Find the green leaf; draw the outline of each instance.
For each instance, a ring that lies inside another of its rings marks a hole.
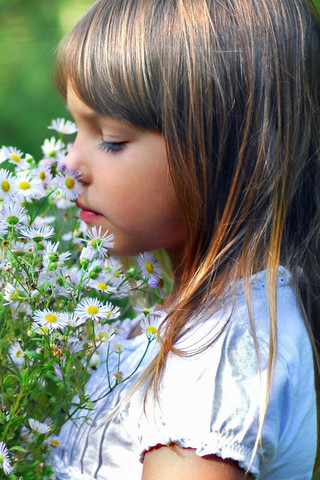
[[[16,446],[12,447],[8,450],[10,451],[14,451],[27,452],[27,450],[19,446]]]
[[[27,368],[26,368],[23,373],[22,377],[22,381],[24,385],[28,384],[29,378],[30,377],[29,373],[29,369]]]
[[[26,350],[25,355],[30,358],[34,358],[38,360],[42,360],[44,358],[41,355],[35,352],[31,351],[27,351]]]
[[[13,374],[8,374],[4,379],[4,385],[7,386],[12,384],[12,383],[16,384],[17,380],[19,384],[19,380],[17,376]]]

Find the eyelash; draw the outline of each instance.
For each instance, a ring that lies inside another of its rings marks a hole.
[[[109,153],[115,154],[121,151],[122,151],[126,144],[126,142],[112,142],[102,141],[99,145],[99,147],[100,149]]]

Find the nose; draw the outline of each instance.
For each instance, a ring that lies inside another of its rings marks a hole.
[[[82,174],[82,179],[84,183],[87,183],[89,174],[87,167],[84,160],[85,155],[83,149],[80,144],[78,137],[77,137],[74,143],[65,158],[65,163],[68,170],[72,167],[78,171]]]
[[[67,167],[67,169],[70,169],[72,167],[76,169],[76,170],[80,170],[80,165],[79,159],[77,153],[76,141],[69,150],[68,153],[65,158],[65,163]]]

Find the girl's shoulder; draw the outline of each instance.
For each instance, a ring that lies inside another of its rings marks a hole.
[[[246,289],[241,279],[236,283],[230,284],[214,312],[210,312],[210,308],[204,308],[202,312],[193,316],[185,332],[175,345],[182,350],[199,352],[212,343],[211,351],[226,347],[224,343],[235,337],[240,348],[244,349],[253,343],[252,355],[256,356],[255,341],[260,346],[260,355],[268,357],[270,341],[270,301],[267,290],[267,271],[260,271],[252,276],[246,284],[250,292],[249,307],[246,295]],[[295,344],[299,349],[299,345],[311,352],[310,342],[304,320],[293,288],[291,275],[285,268],[280,266],[278,274],[276,293],[278,351],[289,358]]]
[[[160,387],[158,401],[159,409],[153,405],[149,412],[148,427],[141,429],[145,432],[142,443],[145,451],[156,443],[168,444],[172,441],[185,448],[194,448],[199,455],[215,454],[224,458],[231,458],[239,462],[240,466],[247,468],[250,464],[259,427],[260,410],[266,393],[269,352],[269,314],[264,271],[252,277],[252,313],[251,320],[241,286],[236,290],[232,287],[232,298],[210,317],[194,319],[192,326],[179,340],[176,346],[181,349],[181,355],[170,353],[165,366]],[[268,478],[267,473],[274,463],[293,456],[300,464],[301,471],[311,471],[314,458],[315,432],[315,397],[312,353],[306,330],[291,286],[290,275],[282,268],[278,280],[278,312],[279,316],[278,351],[262,438],[262,447],[250,468],[253,474],[264,472],[261,478]],[[298,464],[294,462],[293,470],[280,469],[280,476],[275,478],[290,478]],[[302,458],[300,451],[301,442],[306,442],[310,454],[308,458]],[[251,321],[256,323],[256,339],[252,332]]]

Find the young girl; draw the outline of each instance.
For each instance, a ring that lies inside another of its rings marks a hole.
[[[98,402],[90,413],[91,421],[82,418],[64,425],[60,437],[61,445],[53,460],[56,478],[74,480],[237,480],[245,477],[267,480],[311,480],[317,444],[315,381],[320,309],[320,231],[319,226],[320,166],[320,48],[315,9],[305,0],[97,0],[67,36],[58,55],[57,74],[59,87],[77,124],[79,132],[66,164],[82,172],[84,186],[78,203],[83,221],[115,234],[115,254],[123,256],[164,247],[173,265],[173,290],[161,307],[164,311],[156,345],[149,351],[136,375]],[[122,367],[136,365],[144,350],[144,336],[139,333],[138,319],[131,324]],[[93,399],[104,394],[106,386],[106,367],[103,360],[86,387]]]

